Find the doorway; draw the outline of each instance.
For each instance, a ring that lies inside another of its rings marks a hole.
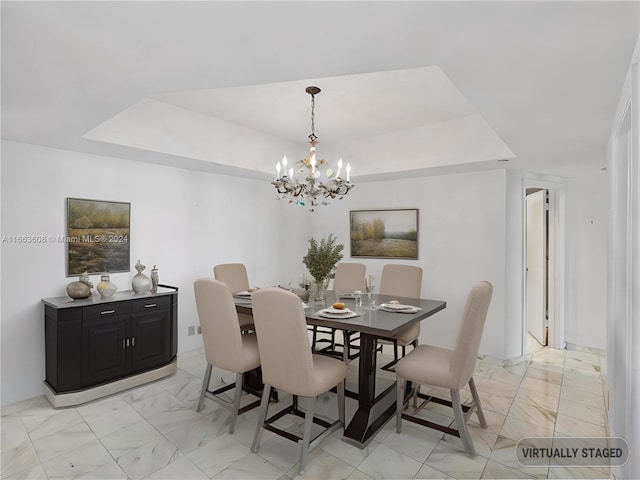
[[[549,234],[549,194],[547,189],[535,187],[525,189],[526,224],[525,229],[525,324],[527,332],[527,353],[537,349],[536,341],[540,347],[548,345],[549,315]]]
[[[565,323],[565,248],[565,224],[566,184],[562,179],[542,178],[532,175],[523,177],[518,188],[519,206],[520,210],[519,221],[521,229],[519,258],[520,264],[520,293],[519,297],[520,315],[519,319],[521,340],[521,355],[525,355],[529,352],[527,348],[528,332],[526,319],[527,299],[527,257],[527,244],[526,205],[527,191],[532,192],[542,190],[546,191],[547,196],[546,211],[545,217],[547,230],[545,243],[547,248],[546,263],[546,272],[543,278],[546,279],[546,300],[545,305],[547,321],[546,328],[547,347],[561,350],[566,348],[564,327]]]

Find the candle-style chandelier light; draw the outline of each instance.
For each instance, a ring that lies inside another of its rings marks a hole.
[[[342,158],[337,163],[337,173],[332,169],[324,159],[316,160],[316,150],[315,146],[319,143],[315,134],[315,96],[322,90],[314,86],[309,86],[305,90],[311,97],[311,133],[308,137],[311,146],[308,157],[297,162],[287,170],[288,161],[286,156],[276,165],[277,177],[273,184],[277,190],[279,199],[287,198],[292,203],[309,207],[312,212],[318,204],[328,205],[330,200],[336,198],[341,199],[355,186],[350,181],[351,166],[348,162],[345,169],[346,179],[341,178],[343,165]]]

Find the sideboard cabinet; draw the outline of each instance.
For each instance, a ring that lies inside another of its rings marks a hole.
[[[177,312],[178,300],[177,289],[172,287],[159,287],[155,293],[136,294],[132,291],[119,292],[112,297],[106,298],[95,296],[81,300],[72,300],[67,297],[43,299],[45,310],[45,336],[46,364],[45,395],[55,407],[79,404],[169,375],[176,371],[177,337]]]

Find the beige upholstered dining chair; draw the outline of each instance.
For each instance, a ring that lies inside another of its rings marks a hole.
[[[227,284],[232,294],[233,295],[250,289],[250,286],[245,265],[241,263],[229,263],[227,264],[221,264],[214,266],[214,278]],[[238,313],[238,319],[241,330],[246,331],[253,330],[253,318],[250,314]]]
[[[267,288],[256,291],[252,297],[252,304],[254,319],[262,365],[262,375],[264,387],[258,422],[251,449],[254,453],[258,451],[263,427],[294,441],[301,443],[299,474],[304,473],[308,451],[319,443],[327,436],[344,425],[344,384],[347,373],[346,363],[325,355],[312,354],[310,347],[305,316],[301,300],[293,293],[277,288]],[[313,418],[316,397],[337,386],[338,398],[338,420],[331,424],[318,418]],[[271,423],[288,413],[303,416],[298,409],[298,397],[307,397],[304,427],[304,432],[302,437],[276,427]],[[267,419],[271,387],[293,395],[292,408],[286,408]],[[311,440],[312,422],[325,427],[325,431]]]
[[[350,293],[357,291],[365,292],[366,288],[366,265],[361,263],[355,263],[341,262],[337,264],[335,274],[333,285],[333,290],[337,292]]]
[[[194,289],[199,320],[201,328],[207,365],[197,408],[197,412],[203,409],[205,396],[231,410],[229,433],[233,433],[235,426],[237,415],[251,408],[258,406],[258,401],[239,409],[242,392],[243,374],[260,366],[260,360],[257,341],[255,333],[242,333],[238,327],[238,320],[235,305],[229,287],[223,282],[209,278],[204,278],[194,281]],[[213,366],[225,370],[236,373],[236,381],[213,391],[208,390]],[[235,392],[232,404],[219,397],[220,394],[235,387]]]
[[[491,282],[483,281],[474,286],[468,296],[454,349],[451,350],[429,345],[419,345],[395,365],[397,381],[396,430],[401,434],[402,418],[410,421],[460,437],[468,455],[473,456],[476,452],[465,422],[475,409],[482,429],[487,426],[473,377],[474,370],[480,342],[493,290]],[[424,419],[403,413],[405,401],[405,389],[408,381],[416,383],[415,395],[419,394],[420,385],[429,385],[449,389],[451,396],[451,402],[427,396],[419,395],[426,400],[421,407],[432,400],[450,406],[453,410],[457,430],[445,425],[435,424]],[[461,406],[459,392],[468,383],[474,400],[471,405]]]
[[[337,264],[333,284],[333,289],[337,294],[342,293],[352,293],[356,291],[366,292],[366,265],[361,263],[354,263],[342,262]],[[351,345],[357,334],[351,331],[343,330],[343,359],[345,362],[358,356],[356,355],[351,355],[350,350],[360,348],[356,345]],[[312,345],[315,350],[317,341],[316,336],[328,327],[321,327],[313,326],[313,340]],[[335,347],[335,329],[331,329],[331,348]]]
[[[379,294],[385,295],[412,298],[420,298],[421,294],[423,271],[421,267],[398,264],[387,264],[383,268],[380,284]],[[406,353],[406,346],[411,345],[416,346],[420,332],[420,323],[416,323],[403,330],[393,339],[379,339],[378,344],[392,344],[394,349],[394,360],[381,367],[383,370],[391,370],[398,360],[398,347],[402,347],[403,357]]]

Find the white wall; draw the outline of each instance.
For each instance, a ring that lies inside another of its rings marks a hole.
[[[608,177],[606,171],[597,173],[568,179],[566,184],[567,192],[567,253],[566,257],[568,282],[571,287],[568,293],[566,325],[566,342],[606,350],[606,313],[607,263]]]
[[[284,272],[299,268],[304,251],[310,213],[276,201],[273,187],[265,182],[77,153],[2,141],[2,235],[65,235],[65,198],[74,197],[131,202],[131,267],[139,259],[150,268],[154,263],[158,266],[161,282],[179,287],[179,352],[201,347],[200,336],[187,336],[187,326],[197,324],[192,287],[194,278],[212,275],[212,265],[239,260],[247,265],[251,283],[258,285],[273,285],[285,281]],[[74,279],[65,277],[65,247],[63,243],[48,242],[40,245],[2,243],[1,353],[2,357],[2,406],[41,394],[44,377],[44,331],[42,298],[65,295],[65,285]],[[120,290],[131,289],[131,279],[136,272],[133,268],[131,273],[112,274],[112,280]],[[94,286],[99,278],[93,275]]]
[[[357,184],[349,196],[325,209],[318,209],[312,225],[313,235],[318,238],[333,232],[345,246],[345,260],[366,263],[368,272],[380,278],[383,265],[393,261],[386,259],[363,259],[350,257],[349,240],[349,210],[371,209],[419,208],[419,260],[397,260],[392,262],[413,264],[424,268],[422,291],[424,297],[447,300],[447,308],[422,322],[421,341],[449,347],[453,346],[468,291],[477,281],[488,280],[494,284],[494,292],[480,349],[481,353],[504,359],[505,301],[505,196],[506,174],[504,170],[489,171],[415,178],[411,179]]]
[[[640,343],[640,129],[640,65],[633,62],[626,78],[612,127],[608,149],[609,197],[609,216],[607,254],[607,346],[606,385],[609,396],[608,424],[611,435],[623,437],[629,444],[631,452],[638,452],[640,448],[640,418],[637,414],[637,408],[640,403],[640,352],[637,347]],[[635,454],[624,466],[611,468],[612,478],[640,478],[640,458]],[[639,38],[634,57],[636,63],[640,49]]]
[[[248,266],[251,284],[265,286],[297,280],[305,270],[302,260],[310,238],[333,233],[346,244],[345,260],[364,261],[370,273],[380,276],[385,259],[351,259],[348,246],[349,210],[358,209],[419,208],[419,260],[401,260],[424,267],[423,296],[447,300],[447,308],[422,324],[421,341],[452,347],[468,290],[477,280],[490,279],[495,288],[480,352],[498,358],[513,358],[522,354],[522,323],[520,294],[522,209],[520,196],[522,176],[497,170],[358,183],[349,197],[313,212],[275,200],[275,191],[267,182],[64,151],[6,141],[2,143],[2,235],[63,235],[65,231],[65,198],[70,197],[131,201],[131,265],[139,258],[148,266],[158,264],[161,281],[180,287],[179,314],[179,352],[200,348],[200,336],[187,336],[187,326],[197,324],[191,284],[195,278],[210,275],[213,264],[240,260]],[[2,244],[1,294],[2,346],[2,405],[42,394],[41,383],[44,378],[44,339],[42,298],[65,295],[65,286],[73,279],[65,278],[65,248],[64,244],[24,245]],[[129,289],[133,273],[113,274],[112,279],[120,289]],[[580,325],[578,335],[593,338],[592,326]],[[582,196],[588,187],[578,182],[574,191]]]

